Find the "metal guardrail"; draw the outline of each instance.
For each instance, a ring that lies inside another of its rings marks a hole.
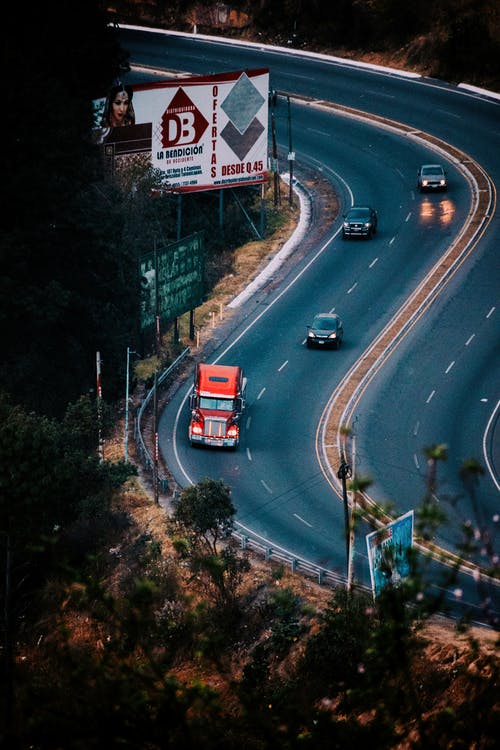
[[[147,393],[140,406],[135,420],[134,429],[134,438],[139,456],[145,470],[150,471],[154,482],[154,475],[155,471],[154,460],[147,448],[142,433],[142,421],[144,414],[154,395],[155,385]],[[156,387],[158,389],[185,358],[191,350],[188,346],[163,373],[157,378]],[[169,483],[167,477],[158,471],[157,481],[159,490],[163,493],[167,493]]]
[[[270,544],[266,545],[238,531],[234,531],[232,536],[239,541],[242,549],[248,549],[262,556],[267,560],[274,560],[283,564],[289,567],[291,571],[316,579],[317,583],[322,584],[329,583],[333,585],[345,586],[346,580],[346,576],[331,570],[324,568],[302,558],[293,555],[288,551],[279,548]]]

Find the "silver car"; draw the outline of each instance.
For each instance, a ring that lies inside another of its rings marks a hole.
[[[420,167],[417,174],[417,186],[420,192],[429,191],[445,191],[447,188],[446,172],[440,164],[425,164]]]

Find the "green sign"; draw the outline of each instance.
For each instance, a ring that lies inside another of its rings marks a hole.
[[[184,313],[194,309],[203,302],[203,272],[204,246],[202,233],[196,233],[170,245],[159,248],[141,258],[139,268],[141,287],[141,329],[144,330],[154,326],[157,313],[162,323],[173,320]]]

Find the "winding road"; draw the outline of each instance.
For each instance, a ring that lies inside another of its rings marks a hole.
[[[209,360],[242,365],[248,377],[248,404],[240,449],[234,452],[192,449],[187,442],[187,384],[178,389],[162,415],[159,434],[162,454],[181,487],[207,476],[222,478],[231,486],[241,538],[299,566],[311,565],[322,577],[345,581],[346,565],[342,495],[337,473],[342,448],[347,451],[358,475],[372,478],[365,500],[378,508],[391,500],[393,518],[420,506],[426,489],[427,464],[423,448],[437,443],[448,445],[449,460],[439,465],[433,500],[449,519],[433,541],[437,549],[454,552],[464,522],[488,534],[492,549],[498,549],[499,505],[499,302],[498,217],[495,186],[500,178],[500,97],[416,76],[315,55],[180,34],[123,28],[123,45],[131,51],[132,80],[174,71],[191,74],[269,67],[272,87],[279,93],[275,115],[280,151],[285,154],[290,134],[284,96],[290,96],[295,171],[302,200],[315,208],[308,186],[315,171],[333,185],[342,209],[325,231],[302,234],[299,249],[261,288],[238,305],[230,328],[223,327]],[[486,574],[493,562],[485,544],[477,557],[467,561],[458,584],[444,592],[451,607],[466,607],[477,622],[500,616],[497,582]],[[316,312],[336,310],[343,317],[346,335],[340,351],[308,350],[304,345],[306,326]],[[372,204],[379,212],[379,231],[371,242],[340,240],[341,211],[354,202]],[[442,161],[448,171],[449,189],[445,194],[420,195],[416,189],[416,168],[427,161]],[[354,574],[357,582],[370,585],[364,527],[360,525],[355,539]],[[465,491],[458,477],[461,464],[475,457],[485,469],[477,484]],[[345,444],[339,428],[347,423],[356,439]],[[440,585],[438,571],[432,585]]]

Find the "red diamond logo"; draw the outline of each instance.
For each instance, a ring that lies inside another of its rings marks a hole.
[[[170,148],[174,146],[181,146],[198,143],[208,126],[208,122],[182,89],[179,89],[173,98],[169,106],[165,111],[162,117],[161,123],[162,129],[162,144],[164,148]]]

